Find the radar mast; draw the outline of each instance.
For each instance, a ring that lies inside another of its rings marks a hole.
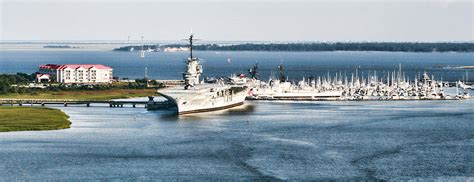
[[[202,66],[198,58],[193,57],[193,45],[194,35],[191,33],[188,39],[189,43],[190,55],[188,59],[186,61],[186,70],[183,74],[183,78],[185,82],[185,89],[187,89],[190,87],[194,87],[195,84],[199,84],[199,78],[202,73]]]

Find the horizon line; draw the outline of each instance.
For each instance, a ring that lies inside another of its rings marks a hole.
[[[350,40],[340,41],[328,40],[324,41],[312,40],[202,40],[201,38],[200,42],[205,42],[209,43],[216,42],[234,42],[251,43],[255,42],[270,43],[474,43],[474,40],[443,40],[425,41],[415,40],[411,41],[399,40]],[[15,40],[0,40],[0,44],[9,43],[135,43],[146,43],[169,42],[181,42],[181,39],[173,40],[144,40],[143,42],[140,40],[132,40],[130,41],[118,39],[91,40],[73,40],[75,39],[69,40],[61,40],[57,39],[47,40]]]

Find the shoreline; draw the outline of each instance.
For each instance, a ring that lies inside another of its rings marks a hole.
[[[41,131],[54,130],[69,129],[72,123],[69,119],[69,115],[60,109],[45,107],[30,107],[8,106],[0,106],[0,133],[4,132],[25,131]]]
[[[152,95],[156,95],[156,89],[110,89],[108,90],[88,90],[66,91],[42,91],[35,93],[28,93],[22,94],[16,93],[12,93],[0,95],[0,99],[22,99],[26,100],[43,99],[50,99],[77,100],[100,101],[104,101],[116,99],[123,99],[137,97],[146,97]]]

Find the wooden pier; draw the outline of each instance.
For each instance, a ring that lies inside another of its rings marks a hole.
[[[90,107],[92,103],[93,104],[108,104],[110,108],[111,107],[124,107],[124,105],[130,105],[134,108],[140,106],[146,108],[147,108],[148,101],[118,101],[108,100],[104,101],[84,100],[79,100],[59,99],[0,99],[0,106],[5,105],[13,106],[16,105],[21,106],[25,106],[30,105],[28,106],[39,105],[43,106],[50,105],[61,105],[65,107],[69,106],[70,105],[83,105],[87,107]],[[155,102],[152,104],[157,105],[166,105],[169,103],[165,102]]]

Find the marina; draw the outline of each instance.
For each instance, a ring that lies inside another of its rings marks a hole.
[[[463,82],[459,81],[448,83],[441,80],[435,80],[433,75],[429,76],[427,72],[414,77],[410,82],[410,78],[406,77],[400,65],[398,71],[389,72],[386,75],[378,76],[376,71],[373,72],[369,71],[367,77],[359,76],[357,71],[349,76],[340,72],[331,77],[328,72],[327,76],[307,78],[295,83],[288,81],[284,73],[283,65],[279,65],[279,78],[272,77],[266,82],[261,82],[252,88],[247,98],[250,100],[305,100],[309,101],[326,100],[389,100],[438,100],[467,99],[471,98],[470,93],[472,86],[467,85]],[[455,92],[445,92],[445,89],[455,90]]]

